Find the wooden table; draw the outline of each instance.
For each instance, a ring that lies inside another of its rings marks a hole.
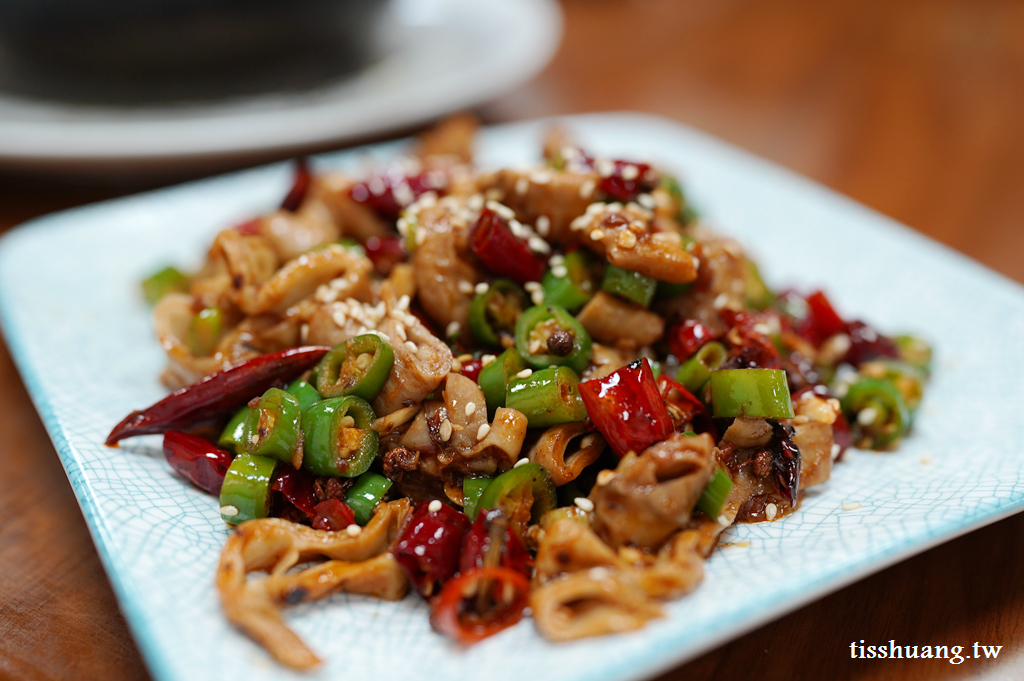
[[[542,115],[600,110],[638,110],[659,114],[696,126],[805,174],[967,254],[1017,281],[1024,282],[1024,10],[1016,3],[975,0],[919,2],[785,0],[773,3],[654,0],[565,0],[565,42],[551,65],[535,80],[479,110],[487,121],[498,122]],[[803,608],[666,674],[662,679],[829,679],[1024,678],[1024,516],[1017,516],[938,547]],[[4,347],[0,350],[0,462],[0,679],[145,679],[148,674],[121,616],[60,463]],[[125,193],[124,186],[85,186],[0,175],[0,229],[40,214]],[[849,660],[849,644],[860,639],[926,645],[1003,645],[998,661],[949,662]]]

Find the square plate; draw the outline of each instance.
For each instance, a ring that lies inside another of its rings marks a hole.
[[[607,155],[650,160],[681,176],[699,210],[723,232],[737,237],[759,261],[770,284],[827,288],[841,312],[890,332],[912,331],[934,342],[937,366],[911,437],[894,453],[850,452],[828,483],[809,491],[799,511],[779,522],[733,527],[707,564],[705,581],[694,594],[667,605],[668,616],[638,632],[556,645],[543,641],[530,620],[465,651],[431,632],[424,604],[414,596],[393,604],[345,594],[289,610],[288,622],[328,662],[313,678],[434,678],[620,680],[646,677],[914,553],[1021,510],[1024,505],[1024,457],[1015,430],[1024,400],[1024,307],[1022,287],[892,221],[800,177],[673,122],[639,115],[615,114],[560,119],[586,147]],[[217,681],[304,678],[280,667],[223,619],[213,584],[215,566],[228,530],[220,520],[216,502],[170,473],[156,438],[132,440],[115,450],[101,444],[109,429],[131,410],[154,402],[165,393],[157,379],[165,361],[137,288],[142,277],[167,262],[196,267],[217,230],[273,208],[290,185],[290,168],[281,164],[85,207],[38,219],[6,235],[0,243],[0,313],[9,346],[62,460],[129,624],[156,679]],[[483,132],[478,159],[483,166],[524,163],[538,158],[541,135],[552,121],[535,121],[491,128]],[[316,158],[317,168],[355,168],[399,153],[402,141]],[[857,510],[842,511],[845,502],[859,502]]]

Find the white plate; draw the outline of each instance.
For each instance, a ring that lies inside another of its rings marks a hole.
[[[859,205],[768,163],[669,121],[636,115],[598,115],[564,119],[585,145],[601,153],[654,161],[681,174],[698,207],[725,232],[739,237],[759,259],[770,283],[827,287],[841,312],[871,321],[885,331],[911,330],[931,339],[937,348],[936,370],[912,435],[896,453],[850,452],[828,483],[810,491],[798,512],[778,522],[732,528],[707,564],[705,581],[695,593],[666,606],[669,616],[638,632],[558,645],[545,643],[529,620],[466,651],[430,631],[425,607],[416,596],[394,604],[345,594],[288,611],[287,620],[328,662],[319,675],[292,675],[224,621],[213,586],[214,571],[226,533],[214,500],[172,474],[161,456],[158,438],[130,441],[117,450],[101,445],[107,431],[127,413],[164,395],[157,378],[164,361],[136,286],[144,275],[167,261],[195,267],[217,229],[273,207],[290,185],[291,168],[277,165],[68,211],[34,221],[0,239],[0,312],[9,345],[61,457],[125,614],[154,676],[161,680],[255,681],[286,678],[436,679],[618,681],[651,675],[907,556],[1024,508],[1024,453],[1017,433],[1024,401],[1024,293],[1019,286]],[[480,158],[487,165],[535,160],[544,121],[497,127],[484,132]],[[318,158],[320,167],[356,167],[366,149]],[[368,151],[385,159],[401,145],[387,144]],[[861,503],[858,510],[842,511],[845,502]]]
[[[382,37],[389,51],[380,61],[349,79],[305,94],[266,96],[206,105],[130,109],[49,103],[0,94],[0,167],[88,171],[179,164],[212,157],[273,152],[353,139],[407,126],[483,102],[529,79],[547,63],[557,47],[561,32],[561,15],[555,0],[393,0],[388,35]]]

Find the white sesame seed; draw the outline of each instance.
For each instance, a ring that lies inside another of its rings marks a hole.
[[[396,325],[396,335],[403,341],[408,341],[407,333],[403,325]]]
[[[777,504],[772,503],[768,503],[765,508],[765,516],[768,521],[772,521],[776,517],[778,510]]]
[[[587,206],[585,213],[586,215],[593,216],[604,213],[606,209],[606,204],[599,202],[593,202]]]
[[[533,183],[542,185],[550,183],[552,179],[552,176],[550,172],[544,171],[542,170],[531,174],[530,179]]]
[[[453,321],[447,325],[446,330],[446,336],[452,337],[458,334],[460,330],[461,326],[458,321]]]
[[[468,402],[465,407],[465,412],[466,416],[471,416],[475,413],[476,409],[476,404],[473,402]]]
[[[489,433],[491,429],[490,425],[486,423],[482,423],[478,429],[476,437],[479,442],[486,438]]]
[[[583,497],[577,497],[574,499],[574,503],[577,507],[586,512],[592,512],[594,509],[594,504],[589,498]]]
[[[407,183],[404,182],[393,189],[393,195],[399,206],[405,207],[412,203],[416,198]]]
[[[513,219],[509,220],[509,229],[517,239],[527,239],[530,235],[530,230],[524,225],[517,220]]]
[[[471,354],[466,353],[458,356],[457,359],[458,361],[464,363],[472,361],[473,357]]]
[[[528,244],[531,250],[538,253],[547,254],[551,252],[551,249],[548,243],[543,239],[538,236],[533,236],[528,239]]]
[[[605,486],[609,484],[615,476],[614,471],[606,469],[599,472],[596,479],[596,486]]]
[[[233,517],[239,514],[239,509],[232,505],[225,505],[220,507],[220,512],[222,516],[229,517]]]
[[[618,202],[613,202],[606,205],[605,208],[606,212],[613,212],[617,213],[622,211],[623,207],[622,203]]]
[[[644,193],[638,196],[637,199],[638,203],[644,208],[649,210],[653,210],[658,204],[652,195]]]
[[[867,407],[859,412],[857,416],[857,422],[862,426],[868,426],[874,423],[878,417],[878,413],[876,409],[872,407]]]
[[[441,423],[439,429],[439,434],[443,442],[448,442],[450,439],[453,432],[453,427],[451,423],[448,419],[444,419]]]
[[[533,372],[531,368],[526,368],[516,374],[516,377],[523,379],[527,378],[531,376]]]
[[[542,290],[542,285],[538,282],[532,281],[534,282],[528,282],[524,284],[524,289],[528,292],[534,292]]]
[[[537,354],[541,350],[542,344],[539,339],[534,339],[530,341],[529,348],[530,353]]]
[[[618,246],[627,250],[635,247],[637,243],[637,238],[630,230],[624,230],[618,235],[616,242]]]
[[[379,337],[386,342],[390,343],[391,341],[389,335],[383,332],[379,331],[374,331],[375,334]]]
[[[613,161],[609,159],[603,158],[598,160],[595,165],[599,175],[602,177],[609,177],[614,173],[615,165]]]
[[[409,350],[410,352],[414,353],[418,353],[418,346],[415,342],[411,341],[405,341],[405,345]]]
[[[565,260],[564,255],[556,253],[549,258],[548,262],[549,266],[553,267],[564,264]]]
[[[580,447],[584,449],[588,448],[592,446],[596,443],[597,439],[597,435],[592,433],[582,438],[580,443]]]
[[[922,457],[920,461],[921,465],[929,465],[933,463],[933,460],[931,456],[927,456]]]
[[[767,336],[771,334],[771,329],[769,325],[763,322],[758,322],[753,327],[753,331],[759,334]]]
[[[544,215],[540,215],[536,221],[536,230],[540,235],[545,237],[549,235],[551,224],[550,219]]]
[[[300,327],[300,338],[303,343],[307,342],[309,331],[309,323],[303,323]]]
[[[727,293],[721,293],[714,299],[713,303],[713,307],[717,310],[723,309],[728,304],[729,300]]]
[[[833,443],[831,450],[831,457],[834,461],[838,457],[842,449],[838,443]]]
[[[466,204],[469,209],[475,211],[479,211],[484,205],[484,198],[482,194],[476,193],[478,194],[474,194],[468,198]]]
[[[570,224],[570,229],[573,231],[582,231],[589,227],[591,223],[591,217],[587,215],[583,215],[574,219]]]
[[[358,537],[362,532],[363,528],[357,524],[353,523],[347,526],[345,532],[351,537]]]
[[[521,177],[516,180],[515,186],[515,190],[518,195],[522,195],[526,194],[529,188],[529,182],[525,177]]]
[[[723,514],[717,518],[717,522],[724,527],[729,527],[730,523],[729,519]]]
[[[474,285],[470,282],[465,280],[461,280],[458,284],[458,288],[459,292],[466,294],[470,294],[474,292]]]
[[[519,459],[514,465],[513,468],[517,468],[527,464],[531,461],[527,458],[521,458],[523,459]]]
[[[601,229],[595,229],[590,232],[590,236],[591,240],[598,241],[604,238],[605,234]]]
[[[434,499],[428,505],[428,511],[432,513],[436,513],[436,512],[440,511],[443,505],[440,500]]]
[[[543,305],[544,301],[544,295],[543,291],[536,291],[531,294],[531,300],[535,306]]]
[[[630,164],[623,167],[621,173],[622,179],[629,181],[637,179],[639,176],[639,167]]]
[[[484,354],[481,358],[481,362],[482,368],[489,366],[496,358],[496,356],[492,354]]]
[[[402,295],[399,300],[396,306],[398,310],[403,311],[407,310],[410,304],[411,300],[409,295]]]
[[[847,511],[852,511],[861,508],[862,504],[858,502],[846,502],[841,505],[842,510]]]
[[[515,219],[515,214],[512,209],[495,201],[487,201],[486,206],[489,209],[493,211],[506,220],[511,220]]]
[[[414,547],[413,551],[416,555],[421,557],[425,554],[426,550],[425,546],[421,544]]]
[[[383,180],[378,177],[373,177],[368,184],[369,191],[375,196],[379,196],[385,192],[387,188]]]
[[[802,425],[806,424],[811,420],[805,415],[796,415],[792,420],[792,425]]]
[[[566,267],[562,265],[559,265],[552,268],[552,274],[556,277],[562,278],[568,276],[568,271]]]
[[[598,581],[606,579],[610,576],[610,572],[607,568],[598,566],[599,567],[594,567],[588,570],[588,578],[595,581]]]
[[[489,289],[489,284],[486,282],[481,282],[475,285],[474,290],[476,294],[481,295],[485,294]]]

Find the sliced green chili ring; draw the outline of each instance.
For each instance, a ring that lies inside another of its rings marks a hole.
[[[533,371],[527,378],[513,377],[509,383],[505,406],[519,411],[527,417],[529,427],[546,427],[566,423],[583,421],[588,415],[577,388],[579,381],[577,374],[568,367],[562,366]]]
[[[902,335],[894,337],[893,339],[897,346],[901,359],[924,372],[926,377],[931,372],[932,354],[932,349],[924,340],[914,336],[906,335]]]
[[[379,394],[390,374],[394,361],[394,353],[389,344],[375,334],[364,334],[350,339],[334,347],[321,361],[316,371],[316,389],[322,397],[329,398],[353,395],[368,401],[373,399]]]
[[[734,485],[733,481],[729,474],[720,467],[716,468],[697,503],[697,507],[710,519],[717,520],[721,513],[728,496]]]
[[[677,179],[669,175],[662,173],[659,182],[661,187],[667,191],[679,204],[680,207],[675,219],[681,224],[685,226],[696,220],[699,216],[690,205]]]
[[[468,321],[471,333],[478,343],[493,347],[500,347],[502,332],[513,335],[518,317],[529,304],[529,300],[525,292],[514,282],[508,279],[498,279],[489,285],[486,292],[476,294],[471,302]]]
[[[756,417],[778,419],[788,419],[794,416],[785,370],[752,368],[712,371],[710,379],[710,387],[713,417]]]
[[[601,286],[602,290],[638,304],[644,307],[648,307],[653,299],[658,283],[657,281],[638,273],[609,264],[606,269],[604,278]]]
[[[463,511],[471,520],[475,520],[479,509],[479,502],[482,495],[493,479],[489,477],[465,477],[463,480]]]
[[[279,460],[270,457],[241,454],[234,459],[227,471],[221,488],[219,500],[222,519],[227,523],[236,524],[255,519],[263,518],[268,515],[271,501],[270,487]]]
[[[271,388],[261,397],[256,408],[252,409],[246,419],[243,432],[243,444],[247,454],[272,457],[284,462],[291,462],[301,445],[301,411],[298,399],[286,391],[276,388]]]
[[[392,481],[381,475],[371,472],[365,472],[356,480],[345,496],[344,502],[353,510],[357,524],[364,527],[371,519],[376,505],[380,503],[392,485]]]
[[[376,417],[371,405],[361,398],[354,396],[328,398],[310,406],[302,415],[302,430],[304,437],[304,455],[302,463],[303,468],[319,476],[342,477],[356,477],[366,472],[378,452],[379,435],[369,427]]]
[[[570,367],[578,374],[584,371],[590,364],[592,342],[589,334],[584,328],[566,309],[556,305],[534,306],[523,312],[518,321],[515,334],[516,348],[527,364],[538,369],[546,368],[553,365]],[[565,342],[564,346],[558,345],[560,354],[553,354],[555,338],[562,338]],[[531,347],[537,351],[531,351]]]
[[[676,380],[684,386],[692,394],[697,395],[710,379],[712,372],[719,370],[728,358],[728,352],[724,345],[715,340],[704,345],[681,365],[677,373]]]
[[[334,242],[341,246],[353,254],[364,258],[366,254],[365,249],[360,242],[355,239],[348,237],[344,237]]]
[[[210,307],[202,310],[194,316],[189,325],[186,342],[192,355],[196,357],[205,357],[212,354],[221,335],[223,324],[223,315],[220,309],[216,307]]]
[[[862,376],[872,378],[879,378],[891,382],[900,392],[909,411],[913,414],[919,406],[923,397],[926,374],[922,369],[906,361],[887,359],[878,359],[861,364],[859,370]]]
[[[306,410],[313,404],[323,399],[315,387],[306,381],[301,379],[297,379],[288,386],[287,391],[298,399],[302,411]]]
[[[687,294],[693,289],[693,282],[685,283],[679,283],[657,282],[657,285],[654,298],[657,300],[664,300]]]
[[[775,296],[765,283],[756,264],[751,260],[745,258],[744,267],[744,282],[745,286],[744,295],[746,305],[757,310],[764,310],[772,306],[775,301]]]
[[[188,292],[189,278],[177,269],[169,266],[162,269],[143,280],[141,284],[144,296],[148,304],[154,305],[171,292]]]
[[[478,376],[478,384],[484,394],[489,416],[492,420],[497,408],[506,406],[506,398],[509,379],[528,367],[515,348],[510,348],[481,370]]]
[[[539,463],[526,463],[517,466],[499,475],[486,488],[481,496],[477,507],[478,511],[501,508],[521,537],[530,523],[537,523],[544,514],[556,507],[556,489],[548,473]]]
[[[883,449],[894,445],[909,430],[910,414],[900,390],[891,382],[883,379],[865,378],[851,385],[841,400],[842,409],[854,430],[863,436],[860,441],[855,440],[858,445],[867,444],[874,449]]]
[[[219,446],[232,452],[237,455],[245,452],[245,422],[249,415],[253,411],[250,407],[246,406],[237,411],[224,428],[217,442]]]
[[[547,303],[560,306],[574,313],[590,300],[596,292],[596,284],[592,275],[593,260],[589,254],[582,250],[576,250],[564,255],[563,267],[567,270],[565,276],[556,276],[554,272],[555,268],[549,269],[543,277],[541,283],[544,294],[544,299]]]

